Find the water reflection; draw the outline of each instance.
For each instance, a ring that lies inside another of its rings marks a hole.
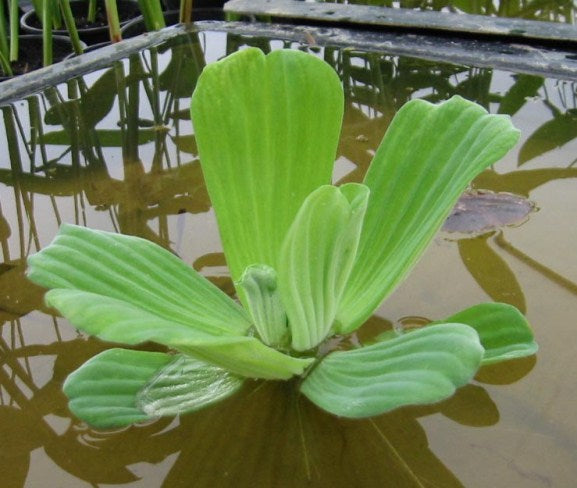
[[[164,420],[111,433],[93,432],[69,414],[61,388],[64,378],[82,363],[109,345],[81,336],[42,305],[42,290],[27,282],[24,276],[25,257],[48,243],[64,221],[146,237],[177,253],[224,289],[232,293],[198,161],[194,136],[188,113],[189,98],[206,59],[212,60],[249,44],[269,50],[287,45],[280,41],[234,37],[189,34],[89,76],[79,78],[2,109],[3,122],[0,167],[0,240],[3,258],[0,267],[0,361],[0,427],[3,486],[78,486],[80,479],[89,485],[135,483],[142,477],[146,486],[221,486],[463,486],[454,473],[458,465],[445,465],[429,445],[424,423],[442,417],[462,426],[491,427],[501,419],[490,385],[515,383],[535,367],[535,357],[482,369],[474,383],[441,404],[423,408],[408,408],[366,421],[341,420],[324,413],[297,395],[294,383],[253,383],[238,395],[204,411],[172,421]],[[314,51],[332,64],[343,80],[346,94],[345,122],[338,152],[337,181],[360,181],[393,114],[408,100],[417,97],[437,102],[458,94],[482,104],[491,111],[512,114],[527,134],[517,160],[510,158],[479,176],[474,187],[529,196],[545,185],[577,177],[577,169],[562,150],[575,146],[575,85],[536,77],[355,51],[318,48]],[[572,281],[509,241],[519,229],[496,231],[472,238],[455,239],[444,244],[455,249],[451,267],[464,270],[487,298],[512,303],[524,311],[532,306],[511,258],[522,261],[544,279],[575,295],[577,287]],[[392,327],[404,317],[386,314],[373,317],[358,334],[361,341]],[[42,471],[34,464],[40,456]],[[413,315],[421,312],[413,302]]]
[[[530,19],[533,20],[559,22],[573,24],[575,20],[575,5],[573,0],[488,0],[484,1],[474,0],[314,0],[319,2],[332,3],[343,3],[380,6],[387,7],[396,7],[421,10],[457,12],[469,14]]]

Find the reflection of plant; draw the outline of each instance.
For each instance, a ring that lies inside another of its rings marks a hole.
[[[472,0],[353,0],[346,2],[342,0],[320,0],[329,3],[343,3],[376,5],[386,7],[393,7],[397,6],[403,8],[440,11],[445,10],[470,14],[485,15],[505,17],[516,17],[537,20],[573,23],[575,8],[573,0],[508,0],[504,1],[488,0],[482,1]]]
[[[457,97],[437,106],[413,100],[398,112],[377,152],[363,184],[329,185],[342,114],[342,89],[334,70],[314,57],[295,51],[277,51],[266,57],[258,49],[246,49],[205,70],[194,94],[191,108],[206,181],[217,216],[227,260],[244,309],[170,253],[147,241],[65,225],[52,245],[29,259],[29,278],[50,289],[45,299],[80,329],[106,340],[135,344],[151,340],[178,351],[174,354],[115,349],[99,354],[70,376],[64,387],[74,413],[99,428],[123,425],[151,417],[195,410],[231,394],[241,386],[244,378],[285,379],[304,374],[300,390],[317,405],[340,416],[367,417],[409,404],[424,404],[441,401],[471,379],[480,365],[532,354],[537,350],[527,323],[515,308],[502,304],[484,304],[464,311],[444,321],[402,335],[384,334],[369,346],[326,354],[336,343],[330,336],[349,334],[356,330],[404,278],[471,179],[506,153],[519,137],[506,116],[490,116],[483,108]]]

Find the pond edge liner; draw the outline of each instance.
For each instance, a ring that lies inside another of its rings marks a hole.
[[[436,36],[393,31],[389,32],[367,31],[347,28],[282,25],[256,22],[201,21],[186,25],[171,26],[155,32],[150,32],[68,59],[47,67],[0,82],[0,104],[10,103],[64,82],[68,79],[104,68],[132,54],[154,46],[171,39],[197,32],[220,32],[244,36],[259,37],[290,41],[309,47],[322,47],[326,46],[393,55],[399,55],[466,66],[494,68],[509,71],[555,78],[577,82],[577,51],[553,49],[500,41],[477,40],[470,38]]]
[[[509,39],[524,43],[571,44],[577,47],[577,30],[574,24],[518,18],[498,17],[454,12],[413,10],[409,8],[394,8],[370,5],[306,2],[294,0],[231,0],[224,5],[224,12],[248,16],[266,16],[279,23],[292,22],[297,24],[312,23],[335,27],[347,27],[369,29],[401,30],[440,35],[454,35],[472,37],[476,39],[482,38]]]
[[[395,31],[368,31],[358,29],[263,23],[238,23],[223,24],[216,30],[233,34],[291,41],[310,47],[335,47],[344,49],[404,56],[471,67],[492,68],[519,73],[535,75],[573,81],[577,81],[577,50],[566,50],[527,45],[513,42],[478,40],[465,37],[443,37]],[[212,30],[199,25],[200,30]]]
[[[189,32],[184,26],[177,25],[168,27],[158,31],[145,33],[136,37],[123,40],[80,55],[72,57],[26,74],[14,77],[0,83],[0,104],[16,101],[39,92],[48,87],[60,84],[71,78],[89,73],[109,66],[116,62],[133,54]]]

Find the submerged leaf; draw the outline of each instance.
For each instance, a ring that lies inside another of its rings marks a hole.
[[[163,353],[135,351],[124,349],[109,349],[91,358],[78,369],[68,376],[63,387],[64,392],[69,399],[69,408],[75,415],[95,428],[104,429],[121,427],[149,419],[149,415],[145,413],[137,406],[136,399],[138,392],[165,367],[174,360],[174,356]]]
[[[352,332],[365,321],[386,296],[390,294],[410,270],[440,227],[468,183],[485,168],[502,157],[517,141],[519,133],[512,125],[509,116],[490,115],[480,106],[456,96],[441,104],[433,105],[422,100],[413,100],[402,107],[393,120],[376,154],[364,181],[371,191],[357,258],[337,319],[342,323],[342,332]]]
[[[64,391],[69,399],[69,408],[78,417],[92,426],[100,429],[122,427],[136,422],[169,415],[175,415],[200,409],[229,396],[242,386],[243,380],[220,368],[186,356],[122,349],[109,349],[92,358],[69,376],[64,385]]]
[[[477,371],[483,355],[483,348],[474,329],[463,324],[448,323],[421,329],[381,342],[354,350],[334,352],[325,357],[303,382],[301,390],[309,399],[323,409],[340,416],[355,418],[367,417],[380,414],[402,406],[428,404],[438,402],[452,395],[455,389],[468,383]]]
[[[93,294],[120,300],[165,319],[208,334],[244,334],[251,325],[243,309],[215,286],[171,253],[149,241],[135,237],[94,230],[72,225],[63,225],[54,241],[40,252],[28,258],[28,279],[47,288],[58,288],[85,291]]]
[[[266,56],[259,49],[247,48],[206,67],[199,79],[191,104],[191,111],[200,158],[208,189],[216,214],[224,249],[233,280],[238,281],[246,268],[256,262],[278,269],[279,254],[284,237],[304,199],[319,186],[330,183],[343,113],[343,96],[341,83],[335,71],[319,58],[296,50],[278,50]]]
[[[369,193],[368,189],[363,185],[351,183],[338,188],[327,185],[319,188],[306,199],[288,233],[283,245],[279,267],[279,287],[288,318],[292,337],[292,346],[295,350],[302,351],[313,348],[325,339],[333,326],[339,303],[352,268],[355,258]]]
[[[506,360],[521,358],[537,353],[538,347],[534,339],[533,333],[527,321],[517,308],[505,303],[483,303],[464,310],[442,321],[462,323],[468,325],[477,331],[485,351],[481,365],[487,365]]]
[[[449,232],[457,232],[471,234],[477,234],[491,231],[502,227],[519,225],[528,219],[529,214],[535,210],[535,205],[529,200],[523,197],[509,193],[502,192],[498,193],[486,190],[477,190],[465,193],[461,196],[443,225],[442,230]]]
[[[254,337],[227,335],[211,335],[169,320],[120,300],[77,290],[55,289],[46,293],[46,303],[56,308],[79,329],[104,340],[129,344],[133,345],[148,341],[153,341],[222,367],[233,373],[243,376],[268,379],[288,379],[294,375],[300,374],[312,363],[313,359],[301,359],[288,356],[268,347]]]
[[[237,391],[243,385],[243,379],[230,373],[223,369],[183,355],[174,356],[173,361],[164,367],[137,395],[137,406],[148,415],[152,417],[174,415],[198,410],[223,399]]]

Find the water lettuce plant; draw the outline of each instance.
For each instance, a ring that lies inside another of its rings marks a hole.
[[[507,116],[488,114],[482,107],[456,96],[438,106],[417,99],[401,108],[390,125],[362,184],[330,184],[343,113],[343,91],[337,75],[329,65],[312,55],[292,50],[279,50],[267,55],[251,47],[205,67],[192,98],[191,111],[203,172],[217,219],[225,253],[239,300],[233,300],[172,253],[146,240],[64,224],[53,243],[28,259],[30,280],[49,289],[44,300],[82,331],[108,341],[132,345],[152,341],[168,347],[167,353],[114,348],[93,357],[69,376],[63,387],[73,413],[97,428],[117,427],[164,415],[174,415],[202,408],[236,392],[247,379],[287,380],[296,376],[299,390],[318,406],[336,415],[353,418],[372,416],[403,406],[435,403],[452,395],[457,388],[469,382],[481,365],[534,354],[537,347],[525,318],[513,306],[497,303],[481,304],[424,327],[402,333],[386,332],[368,344],[331,351],[332,337],[353,334],[405,277],[443,222],[460,195],[474,177],[505,154],[517,141],[518,133]]]

